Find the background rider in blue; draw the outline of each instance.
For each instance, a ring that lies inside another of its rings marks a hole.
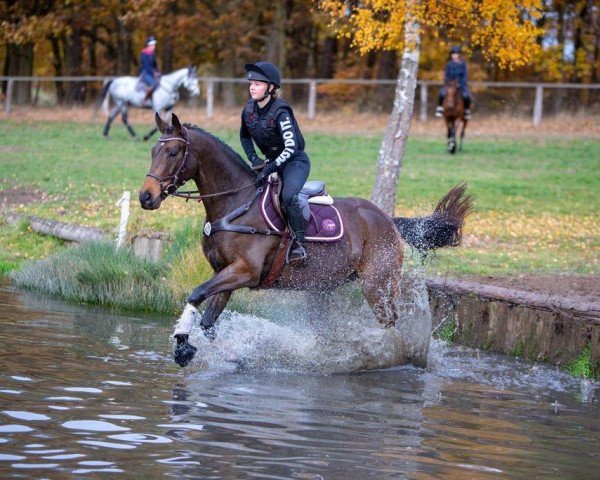
[[[143,102],[146,103],[150,98],[154,90],[158,84],[158,78],[160,75],[156,59],[156,47],[157,41],[154,36],[149,36],[146,41],[145,46],[140,55],[140,62],[141,68],[140,73],[142,81],[148,86]]]
[[[464,113],[464,119],[467,120],[471,118],[471,113],[470,109],[471,99],[470,93],[467,84],[467,66],[461,54],[461,49],[457,46],[453,46],[450,51],[450,58],[447,63],[445,69],[444,82],[447,83],[452,80],[456,80],[458,84],[459,90],[463,98],[465,110]],[[446,95],[446,91],[445,87],[441,87],[439,94],[438,105],[435,114],[438,117],[442,117],[444,112],[442,104]]]
[[[263,160],[258,156],[254,147],[254,143],[266,158],[264,165],[257,178],[257,185],[264,184],[270,174],[277,171],[283,182],[281,198],[288,217],[288,223],[294,234],[294,238],[288,260],[295,263],[304,263],[307,259],[305,247],[305,223],[298,200],[298,195],[309,175],[310,169],[310,160],[304,150],[305,143],[291,108],[286,101],[278,97],[277,92],[281,85],[281,75],[279,69],[270,62],[261,61],[254,64],[246,64],[247,78],[250,83],[249,92],[251,97],[242,112],[240,135],[240,142],[254,169],[259,170],[263,164]]]

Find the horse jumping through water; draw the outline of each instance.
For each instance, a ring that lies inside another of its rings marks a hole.
[[[456,151],[457,144],[456,137],[456,132],[459,121],[462,121],[462,128],[458,148],[461,152],[465,131],[468,121],[464,117],[464,101],[460,92],[457,82],[454,80],[445,85],[446,91],[446,95],[443,102],[444,116],[447,127],[447,152],[453,155]]]
[[[106,82],[101,91],[100,96],[105,102],[112,98],[116,104],[109,115],[102,134],[107,137],[113,120],[120,114],[124,123],[132,137],[137,138],[136,133],[128,121],[128,109],[129,105],[141,108],[151,108],[155,113],[168,112],[175,106],[179,99],[179,90],[182,85],[193,96],[197,96],[200,92],[196,67],[191,67],[180,69],[160,77],[160,82],[152,94],[151,99],[151,104],[144,104],[145,87],[138,87],[140,77],[124,76]],[[143,137],[145,141],[158,130],[154,128]]]
[[[302,267],[283,263],[285,247],[290,241],[290,233],[270,230],[261,211],[263,186],[255,187],[256,173],[233,149],[211,134],[195,126],[182,125],[174,113],[171,127],[156,114],[156,124],[162,135],[152,149],[152,159],[149,171],[139,193],[141,207],[149,210],[158,209],[169,194],[204,201],[206,216],[202,243],[203,251],[214,272],[213,277],[193,290],[173,333],[176,339],[175,360],[180,366],[188,365],[197,349],[188,342],[188,337],[198,314],[197,309],[204,301],[208,302],[199,325],[211,341],[216,335],[214,325],[235,290],[243,288],[276,288],[319,292],[331,290],[351,279],[359,278],[367,302],[383,327],[393,327],[398,319],[396,303],[399,293],[398,281],[403,261],[403,238],[410,244],[423,251],[446,246],[455,246],[460,243],[464,220],[473,210],[473,199],[466,192],[466,184],[456,186],[443,198],[430,216],[421,218],[391,218],[371,202],[358,198],[336,198],[334,204],[344,223],[343,233],[336,242],[308,242],[307,247],[310,262]],[[178,192],[178,188],[189,180],[194,180],[198,190],[193,192]]]

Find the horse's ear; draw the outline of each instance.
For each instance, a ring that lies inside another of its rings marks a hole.
[[[171,121],[172,125],[176,132],[183,136],[183,130],[179,120],[177,116],[173,113],[172,113],[171,117]]]
[[[156,125],[160,132],[164,134],[168,127],[168,124],[164,121],[163,120],[157,112],[155,115],[155,117]]]

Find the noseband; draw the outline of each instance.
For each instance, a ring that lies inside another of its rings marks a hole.
[[[176,172],[172,175],[162,177],[151,173],[147,173],[146,176],[156,179],[158,181],[161,192],[160,197],[164,200],[167,196],[176,194],[179,187],[185,184],[185,181],[180,181],[178,176],[185,171],[185,167],[189,152],[189,143],[186,139],[178,137],[170,137],[168,138],[157,140],[162,144],[170,140],[180,141],[185,144],[183,159]],[[167,183],[166,187],[163,185]]]

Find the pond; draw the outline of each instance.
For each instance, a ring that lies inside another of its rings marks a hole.
[[[241,365],[217,355],[210,361],[196,361],[184,370],[172,363],[170,339],[172,319],[114,314],[97,308],[59,302],[0,286],[0,478],[266,478],[275,479],[426,478],[597,478],[600,461],[600,394],[591,383],[578,381],[550,367],[435,342],[431,346],[429,368],[420,369],[408,366],[360,373],[332,374],[306,368],[277,363],[284,355],[268,357],[272,360]],[[259,348],[267,356],[276,336]]]

